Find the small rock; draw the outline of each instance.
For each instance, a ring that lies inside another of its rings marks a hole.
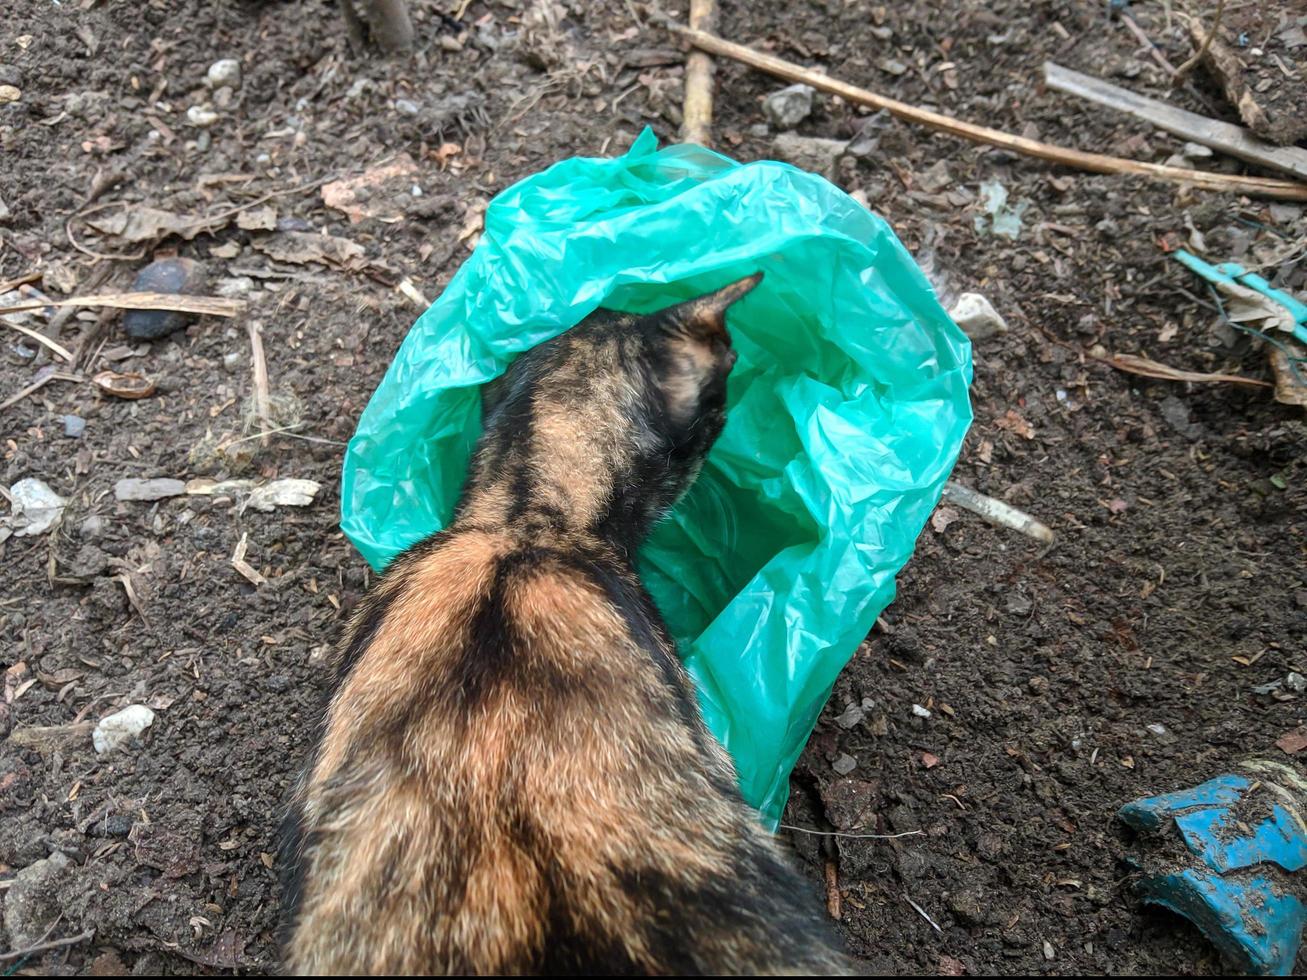
[[[155,716],[151,709],[143,705],[132,705],[101,719],[92,733],[92,739],[96,752],[101,754],[117,749],[152,725]]]
[[[223,86],[239,86],[241,79],[241,65],[237,59],[225,58],[214,62],[209,68],[206,74],[206,84],[211,88],[217,88]]]
[[[1150,733],[1158,737],[1162,737],[1168,734],[1168,730],[1162,723],[1153,723],[1146,726],[1146,730]]]
[[[115,498],[119,501],[155,501],[181,495],[185,492],[186,483],[178,479],[161,478],[153,479],[125,478],[115,483]]]
[[[58,899],[58,880],[64,876],[72,861],[61,852],[56,851],[46,859],[37,861],[20,871],[13,879],[6,893],[4,909],[4,922],[9,938],[9,949],[21,949],[38,944],[45,938],[64,911]]]
[[[940,159],[924,172],[916,176],[916,183],[925,193],[935,194],[949,187],[952,182],[952,178],[945,160]]]
[[[765,123],[756,123],[750,125],[747,130],[748,134],[754,138],[765,138],[770,135],[770,127]]]
[[[1181,152],[1186,158],[1193,160],[1199,160],[1213,158],[1214,152],[1210,147],[1200,144],[1188,141],[1183,144]]]
[[[1284,681],[1284,686],[1296,692],[1302,692],[1307,690],[1307,677],[1296,672],[1289,672]]]
[[[234,99],[234,91],[231,87],[223,86],[216,89],[213,94],[213,103],[217,110],[225,110],[230,107]]]
[[[255,284],[253,278],[246,276],[220,278],[215,284],[214,291],[216,295],[226,298],[240,298],[252,292]]]
[[[418,104],[408,99],[401,98],[395,100],[394,105],[396,111],[403,115],[412,116],[416,116],[420,111]]]
[[[144,267],[138,274],[132,284],[132,291],[148,291],[180,295],[195,295],[203,293],[208,271],[202,263],[188,258],[174,257],[157,260]],[[127,310],[123,318],[124,329],[132,337],[138,339],[156,339],[183,328],[193,318],[190,314],[159,310]]]
[[[1005,607],[1007,612],[1011,614],[1023,616],[1029,614],[1033,604],[1031,599],[1020,593],[1011,593],[1006,597]]]
[[[186,113],[187,122],[192,126],[203,129],[213,126],[219,119],[219,114],[207,105],[198,105],[189,107]]]
[[[985,296],[977,293],[963,293],[957,300],[949,314],[956,324],[974,341],[987,339],[997,334],[1008,332],[1009,327]]]
[[[852,729],[864,719],[865,715],[865,711],[857,704],[849,704],[844,711],[844,712],[835,718],[836,723],[843,729]]]
[[[88,539],[96,538],[102,535],[104,530],[104,522],[102,518],[96,515],[92,515],[83,520],[80,524],[78,529],[78,533],[80,537]]]
[[[21,97],[21,92],[19,88],[13,85],[5,84],[0,85],[0,105],[3,105],[19,101]]]
[[[932,717],[932,712],[921,705],[913,703],[912,708],[912,713],[916,716],[922,718],[928,718]]]
[[[79,438],[84,434],[86,427],[86,420],[80,416],[74,415],[65,415],[61,417],[63,423],[65,436],[71,438]]]
[[[12,509],[10,515],[0,518],[0,541],[11,533],[16,537],[33,536],[45,533],[59,520],[68,502],[42,481],[34,478],[25,478],[14,483],[8,490]]]
[[[896,76],[901,76],[907,72],[908,66],[903,62],[896,58],[886,58],[877,62],[877,67],[889,74]]]
[[[1196,440],[1201,437],[1203,430],[1199,424],[1190,421],[1190,411],[1188,405],[1175,395],[1169,395],[1160,402],[1159,408],[1164,418],[1182,435],[1191,440]]]
[[[801,83],[792,85],[769,94],[764,100],[762,106],[764,115],[772,127],[782,131],[792,129],[809,116],[813,110],[814,88]]]
[[[846,753],[841,755],[832,763],[832,767],[839,775],[847,775],[857,767],[857,760]]]
[[[223,368],[229,373],[235,373],[240,369],[243,359],[241,353],[237,352],[229,352],[223,356]]]
[[[0,64],[0,84],[9,85],[15,87],[20,87],[22,83],[22,76],[20,70],[15,66],[7,64]]]
[[[834,178],[836,161],[846,150],[848,145],[846,141],[812,137],[805,137],[790,133],[782,133],[776,137],[773,144],[778,157],[782,160],[830,179]]]

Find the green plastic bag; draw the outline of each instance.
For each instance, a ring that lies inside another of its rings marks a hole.
[[[777,162],[738,163],[693,145],[664,148],[647,129],[620,159],[568,159],[505,190],[489,204],[484,237],[438,300],[418,319],[363,414],[343,461],[342,528],[375,569],[450,520],[480,428],[479,386],[502,373],[515,355],[566,330],[599,306],[643,313],[704,292],[761,269],[764,283],[731,310],[729,324],[740,359],[729,380],[727,425],[695,485],[643,549],[640,570],[693,675],[707,723],[735,759],[744,795],[774,826],[788,796],[788,776],[838,675],[894,594],[895,580],[942,491],[970,422],[970,344],[939,305],[929,284],[886,223],[822,178]]]

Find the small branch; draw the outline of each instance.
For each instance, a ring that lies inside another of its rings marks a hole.
[[[4,961],[25,958],[34,954],[78,944],[93,938],[95,933],[93,929],[72,937],[40,943],[27,948],[0,953],[0,961]]]
[[[1159,180],[1186,183],[1209,190],[1240,193],[1276,199],[1307,201],[1307,184],[1277,179],[1224,174],[1137,161],[1057,146],[966,122],[862,89],[784,60],[723,39],[709,33],[664,20],[665,26],[705,51],[727,57],[791,82],[801,82],[821,91],[839,96],[849,102],[885,110],[904,120],[975,142],[997,146],[1029,156],[1091,172],[1114,174],[1135,174]]]
[[[1176,70],[1172,80],[1174,84],[1184,78],[1207,54],[1220,27],[1224,9],[1224,0],[1217,0],[1217,7],[1211,28],[1207,32],[1198,50]]]
[[[714,67],[710,55],[700,50],[692,50],[687,57],[685,72],[682,135],[682,141],[708,147],[712,144],[713,88]],[[715,29],[716,9],[716,0],[691,0],[689,19],[690,28],[710,32]]]
[[[944,487],[943,498],[966,510],[976,514],[991,523],[1015,530],[1045,543],[1052,543],[1055,538],[1054,532],[1035,518],[1001,501],[983,494],[953,481],[948,481]]]

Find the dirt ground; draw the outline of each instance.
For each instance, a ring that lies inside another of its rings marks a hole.
[[[16,331],[0,336],[0,401],[47,381],[0,413],[1,484],[38,477],[71,502],[53,533],[0,542],[0,656],[7,671],[0,736],[0,902],[13,903],[15,874],[57,851],[71,861],[22,899],[56,938],[95,936],[3,967],[27,975],[268,971],[278,902],[272,854],[278,806],[304,752],[322,690],[324,655],[370,575],[336,527],[342,444],[420,307],[395,286],[404,278],[434,298],[469,251],[485,199],[561,157],[620,152],[646,124],[675,139],[683,57],[641,3],[594,0],[414,0],[420,50],[399,62],[352,56],[327,0],[9,1],[0,23],[0,80],[21,94],[0,108],[0,282],[39,270],[46,295],[124,288],[153,254],[175,253],[207,262],[211,284],[249,302],[237,319],[202,318],[166,340],[132,341],[115,314],[32,319],[76,357],[76,371]],[[868,833],[924,832],[891,841],[792,835],[819,892],[833,863],[850,947],[880,973],[1219,973],[1214,951],[1184,920],[1142,908],[1128,887],[1127,842],[1112,817],[1125,800],[1191,785],[1272,744],[1304,720],[1303,697],[1256,694],[1252,688],[1307,669],[1307,431],[1301,409],[1274,403],[1267,388],[1159,382],[1117,372],[1086,356],[1091,349],[1142,354],[1181,368],[1269,377],[1263,354],[1218,320],[1206,291],[1161,248],[1184,243],[1303,291],[1304,209],[1065,170],[873,117],[823,96],[799,134],[855,141],[832,175],[888,218],[945,293],[984,291],[1012,329],[976,343],[975,420],[956,477],[1042,517],[1059,535],[1050,549],[946,507],[923,535],[893,605],[846,670],[795,775],[787,824]],[[1040,64],[1049,59],[1164,98],[1166,76],[1101,2],[970,0],[949,3],[723,1],[722,33],[856,83],[1014,133],[1161,162],[1182,151],[1181,141],[1041,88]],[[117,502],[119,479],[317,479],[323,486],[312,506],[261,513],[227,493]],[[720,66],[716,130],[722,150],[745,160],[777,155],[759,103],[781,83],[727,63]],[[375,215],[355,223],[324,205],[316,184],[404,158],[415,170],[364,202]],[[126,202],[213,220],[203,229],[136,244],[103,230]],[[157,718],[138,741],[105,756],[93,751],[87,723],[132,702],[152,706]],[[261,322],[278,437],[234,443],[253,430],[249,322]],[[997,179],[1023,211],[1017,240],[992,235],[978,187]],[[105,368],[148,375],[158,392],[135,402],[103,395],[87,378]],[[346,237],[361,248],[315,264],[285,244],[306,230]],[[1136,3],[1135,16],[1175,63],[1188,54],[1185,32],[1165,29],[1160,3]],[[1199,75],[1175,103],[1235,121],[1217,88]],[[206,70],[219,58],[238,58],[242,77],[224,93],[205,87]],[[867,698],[865,718],[847,729],[834,718]],[[259,586],[229,561],[242,541]],[[845,753],[858,763],[846,777],[831,767]],[[1237,170],[1219,157],[1196,165]]]

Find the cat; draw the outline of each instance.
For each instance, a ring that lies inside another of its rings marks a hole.
[[[283,836],[283,968],[293,974],[659,974],[854,973],[816,899],[740,795],[730,759],[702,722],[685,668],[633,565],[636,547],[689,487],[725,422],[726,380],[737,358],[725,322],[725,311],[759,282],[759,274],[644,317],[599,309],[572,329],[518,357],[501,379],[483,390],[483,431],[450,526],[396,558],[348,625],[319,739],[292,797]]]

